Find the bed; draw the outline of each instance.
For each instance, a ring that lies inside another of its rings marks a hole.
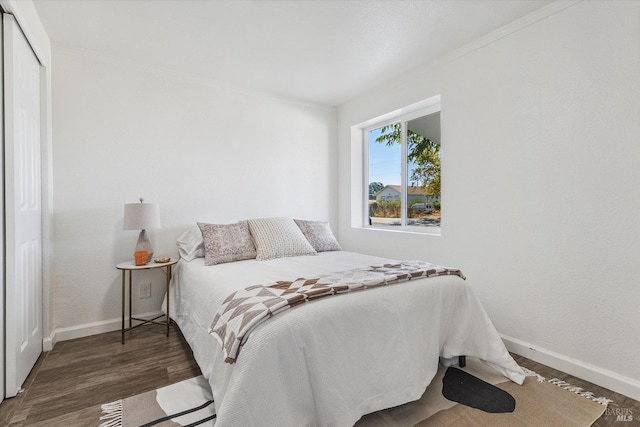
[[[419,399],[437,370],[439,358],[452,358],[462,355],[477,357],[514,382],[521,384],[525,375],[508,353],[491,322],[471,288],[471,282],[456,276],[444,276],[420,279],[322,298],[294,307],[272,317],[255,328],[242,347],[235,363],[227,363],[221,345],[209,332],[216,310],[231,293],[253,285],[268,285],[278,281],[329,276],[333,273],[398,262],[394,260],[339,250],[330,250],[308,255],[279,257],[265,260],[247,259],[207,266],[204,257],[183,257],[176,266],[171,285],[171,317],[178,324],[212,390],[216,408],[218,426],[350,426],[365,414]]]

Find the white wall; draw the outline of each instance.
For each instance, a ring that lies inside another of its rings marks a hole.
[[[137,201],[140,196],[160,205],[162,230],[149,230],[156,256],[177,256],[175,238],[197,221],[231,222],[252,217],[284,215],[329,220],[337,227],[336,110],[286,101],[205,82],[190,81],[188,77],[154,70],[146,66],[103,57],[53,45],[54,199],[54,251],[51,299],[53,323],[51,340],[64,339],[119,327],[120,305],[120,272],[114,268],[117,263],[131,259],[138,232],[122,230],[123,204]],[[134,273],[134,283],[152,280],[152,299],[137,300],[134,287],[134,314],[160,310],[164,277],[159,271]]]
[[[640,167],[640,119],[640,2],[608,2],[592,1],[579,3],[523,27],[509,35],[421,69],[339,108],[340,240],[345,249],[404,259],[421,258],[462,268],[500,333],[505,334],[513,347],[528,351],[527,355],[640,399],[640,342],[638,338],[640,290],[638,282],[640,275]],[[361,219],[361,148],[353,125],[438,94],[442,95],[442,236],[389,232],[352,227],[352,221]]]

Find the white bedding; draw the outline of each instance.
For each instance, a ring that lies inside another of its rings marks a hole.
[[[434,277],[322,299],[293,308],[276,316],[254,329],[235,364],[225,363],[219,343],[207,332],[217,308],[232,291],[256,284],[265,284],[302,277],[310,278],[325,274],[396,261],[336,250],[311,256],[282,258],[265,261],[250,260],[205,267],[202,258],[178,262],[172,282],[172,316],[183,332],[205,377],[210,382],[218,416],[216,426],[350,426],[365,414],[418,399],[437,371],[438,355],[447,358],[459,355],[478,357],[515,382],[522,384],[525,375],[509,354],[481,305],[471,290],[470,283],[455,276]]]

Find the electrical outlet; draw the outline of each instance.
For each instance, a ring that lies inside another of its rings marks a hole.
[[[139,298],[150,298],[151,294],[151,285],[150,281],[145,283],[140,283],[139,286]]]

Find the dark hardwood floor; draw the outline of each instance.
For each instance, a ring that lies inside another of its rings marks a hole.
[[[172,325],[169,338],[164,335],[163,327],[151,325],[138,328],[128,333],[126,344],[121,344],[119,331],[68,341],[58,342],[53,350],[42,355],[25,383],[25,391],[15,398],[5,400],[0,406],[0,427],[39,426],[53,427],[57,426],[72,427],[98,426],[101,404],[151,390],[199,375],[200,371],[193,358],[189,347],[176,326]],[[557,378],[614,401],[610,408],[618,408],[631,414],[634,420],[629,422],[616,421],[616,415],[604,415],[593,425],[599,427],[609,426],[628,427],[640,425],[640,402],[631,399],[522,357],[514,355],[517,362],[522,366],[530,369],[547,378]]]
[[[100,404],[102,404],[191,378],[200,374],[190,349],[177,327],[172,323],[169,338],[164,333],[164,327],[153,325],[140,327],[127,333],[126,343],[122,346],[120,331],[108,333],[57,343],[52,351],[43,354],[27,379],[24,387],[25,391],[14,398],[5,400],[0,406],[0,426],[7,427],[34,426],[79,426],[99,426]]]

